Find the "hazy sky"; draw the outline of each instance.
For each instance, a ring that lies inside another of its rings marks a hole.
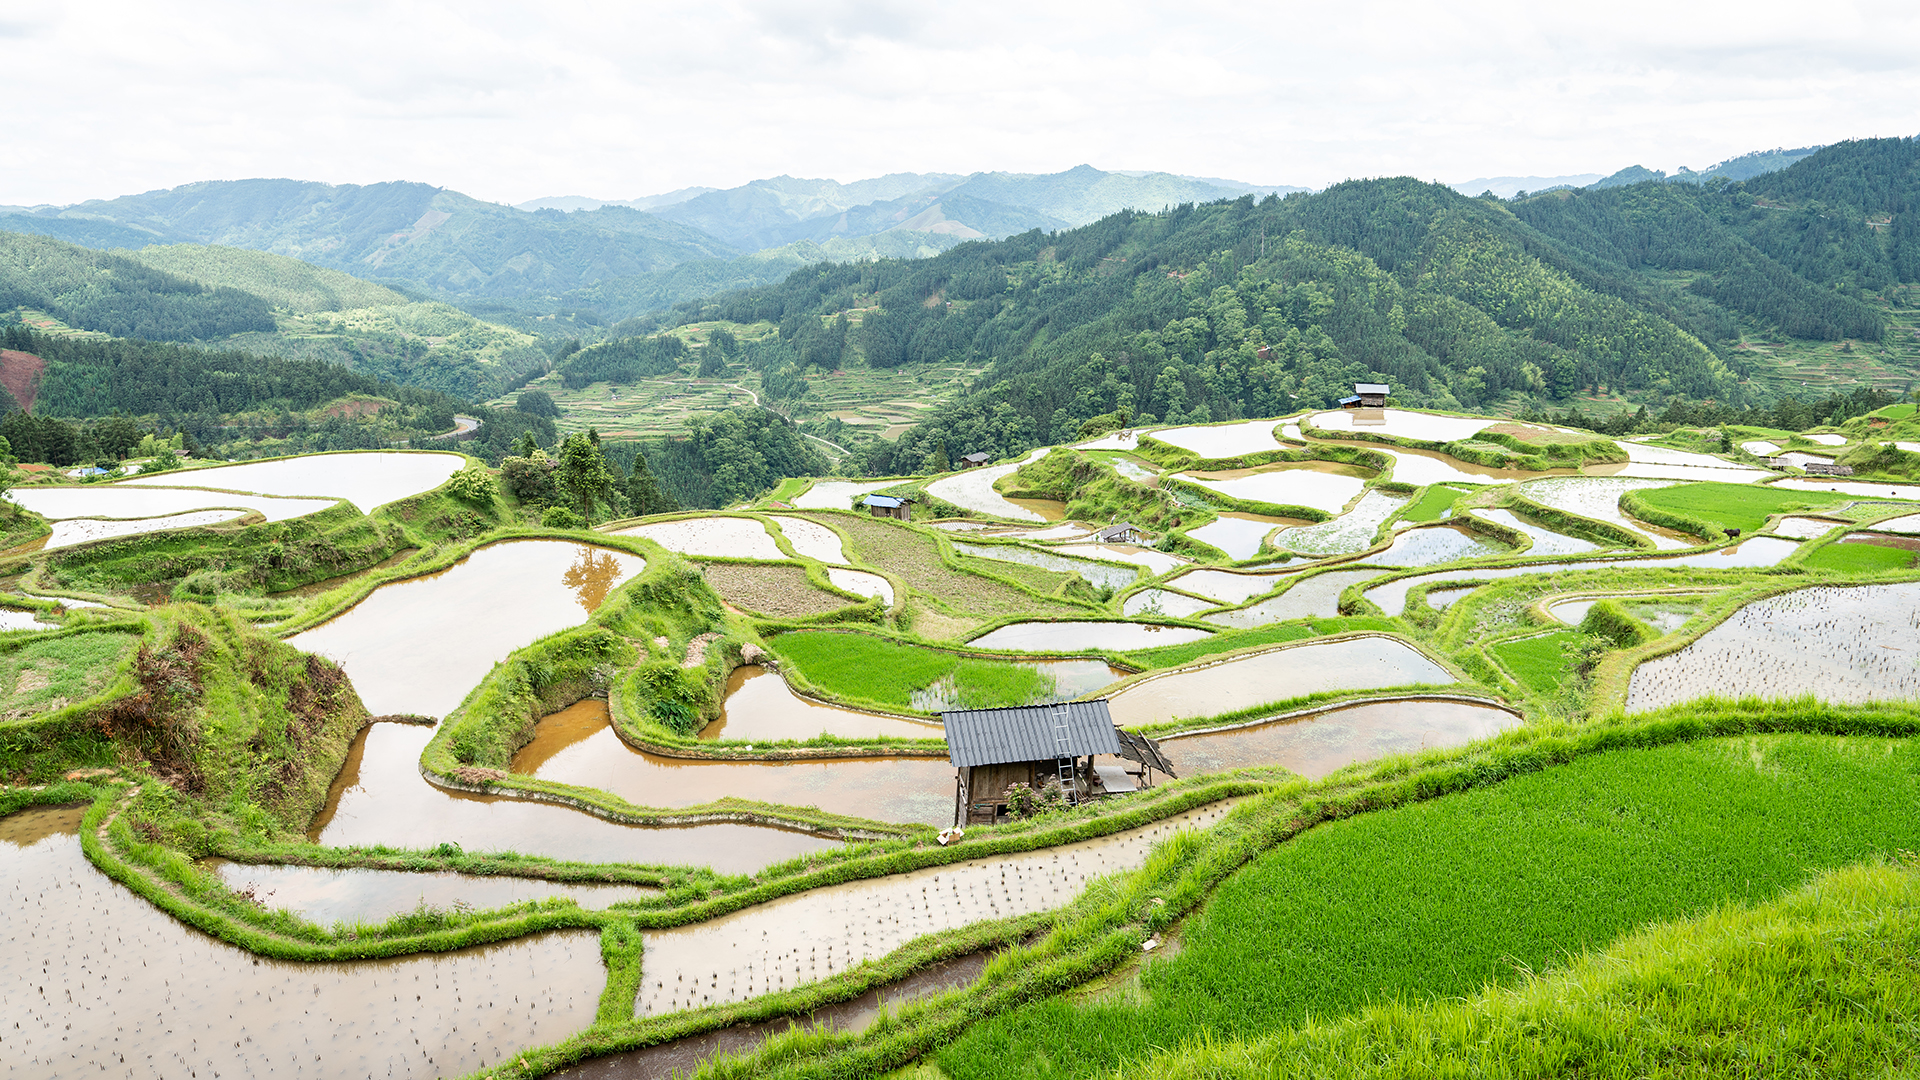
[[[1749,150],[1920,131],[1920,5],[1909,3],[1370,3],[1044,3],[842,0],[649,3],[254,3],[91,0],[0,0],[0,54],[8,67],[0,203],[65,203],[211,179],[281,176],[339,182],[419,179],[504,203],[563,193],[622,199],[692,185],[728,186],[777,173],[848,180],[895,171],[1057,171],[1080,163],[1312,186],[1352,177],[1404,174],[1444,180],[1704,165]]]

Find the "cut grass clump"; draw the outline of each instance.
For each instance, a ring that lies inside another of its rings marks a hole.
[[[1659,510],[1715,525],[1722,529],[1738,528],[1746,532],[1758,531],[1770,515],[1791,510],[1854,501],[1846,494],[1771,488],[1748,484],[1718,483],[1695,483],[1662,488],[1652,488],[1630,492],[1638,501]],[[1656,524],[1667,524],[1648,516]]]
[[[1809,553],[1801,564],[1804,568],[1862,574],[1903,570],[1913,567],[1918,552],[1908,549],[1877,544],[1856,542],[1852,543],[1831,543]]]
[[[946,698],[964,707],[985,708],[1024,704],[1049,697],[1055,689],[1054,681],[1036,668],[1009,660],[978,659],[861,634],[802,631],[778,635],[768,645],[793,673],[821,692],[846,701],[899,710],[914,709],[914,693],[939,685]]]
[[[101,692],[139,640],[139,626],[26,639],[12,648],[0,647],[0,707],[0,722],[16,720],[54,710]]]
[[[715,562],[700,564],[702,574],[721,597],[733,605],[754,612],[781,618],[803,618],[840,610],[858,602],[815,587],[802,567],[787,565],[758,565]]]
[[[1490,786],[1321,825],[1262,855],[1224,883],[1184,932],[1184,951],[1143,971],[1146,1005],[1039,1001],[978,1025],[936,1056],[952,1080],[1002,1076],[1008,1061],[1021,1061],[1025,1076],[1053,1078],[1103,1076],[1143,1048],[1225,1036],[1251,1038],[1397,1001],[1411,1008],[1474,993],[1489,984],[1512,986],[1647,924],[1706,912],[1725,904],[1767,902],[1803,884],[1810,874],[1920,845],[1920,821],[1910,811],[1920,793],[1920,749],[1908,741],[1773,735],[1601,753]],[[1725,986],[1716,978],[1678,991],[1684,999],[1721,995]]]
[[[1544,634],[1503,642],[1490,647],[1496,659],[1520,683],[1536,693],[1549,694],[1556,693],[1575,663],[1570,651],[1581,642],[1583,635],[1573,631],[1555,631]]]

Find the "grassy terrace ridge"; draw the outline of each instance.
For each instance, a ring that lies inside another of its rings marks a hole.
[[[1772,515],[1801,510],[1811,510],[1857,501],[1857,497],[1838,493],[1784,489],[1763,485],[1707,482],[1629,492],[1623,504],[1637,518],[1694,534],[1714,537],[1731,528],[1748,533],[1760,530]]]

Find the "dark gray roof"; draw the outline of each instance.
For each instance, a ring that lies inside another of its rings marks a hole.
[[[991,460],[991,455],[987,452],[981,451],[964,455],[962,460],[969,461],[986,462]]]
[[[1122,745],[1104,699],[1065,703],[1065,742],[1056,744],[1055,728],[1062,705],[1040,705],[993,709],[947,711],[941,714],[952,763],[955,767],[1050,760],[1062,755],[1119,754]]]
[[[1160,770],[1169,776],[1178,779],[1177,774],[1169,760],[1165,757],[1158,743],[1153,739],[1120,729],[1118,735],[1123,745],[1120,756]]]

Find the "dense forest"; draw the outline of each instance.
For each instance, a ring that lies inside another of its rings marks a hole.
[[[762,409],[740,408],[690,421],[684,437],[628,444],[618,450],[621,462],[630,462],[634,453],[643,453],[651,475],[665,493],[683,507],[724,507],[770,488],[786,477],[827,474],[829,464],[812,448],[789,421]]]
[[[269,303],[255,295],[230,287],[209,287],[119,255],[82,248],[37,236],[0,231],[0,312],[26,307],[42,311],[70,325],[115,336],[162,341],[205,340],[253,331],[271,331],[276,328]]]
[[[1879,340],[1887,323],[1868,295],[1895,283],[1919,280],[1920,179],[1913,140],[1886,139],[1832,145],[1785,170],[1736,184],[1650,183],[1501,202],[1407,179],[1347,182],[1315,194],[1181,206],[1160,214],[1124,212],[1072,231],[965,244],[932,259],[812,266],[773,284],[681,306],[680,320],[773,321],[780,343],[747,352],[771,397],[793,396],[799,371],[861,360],[876,367],[962,359],[988,367],[975,389],[893,443],[870,444],[859,464],[874,474],[923,471],[974,449],[1004,455],[1072,434],[1084,420],[1126,407],[1138,422],[1203,422],[1330,405],[1358,379],[1387,380],[1404,405],[1478,409],[1517,391],[1556,401],[1590,389],[1657,401],[1712,400],[1738,409],[1757,404],[1748,359],[1732,346],[1748,331],[1822,340]]]

